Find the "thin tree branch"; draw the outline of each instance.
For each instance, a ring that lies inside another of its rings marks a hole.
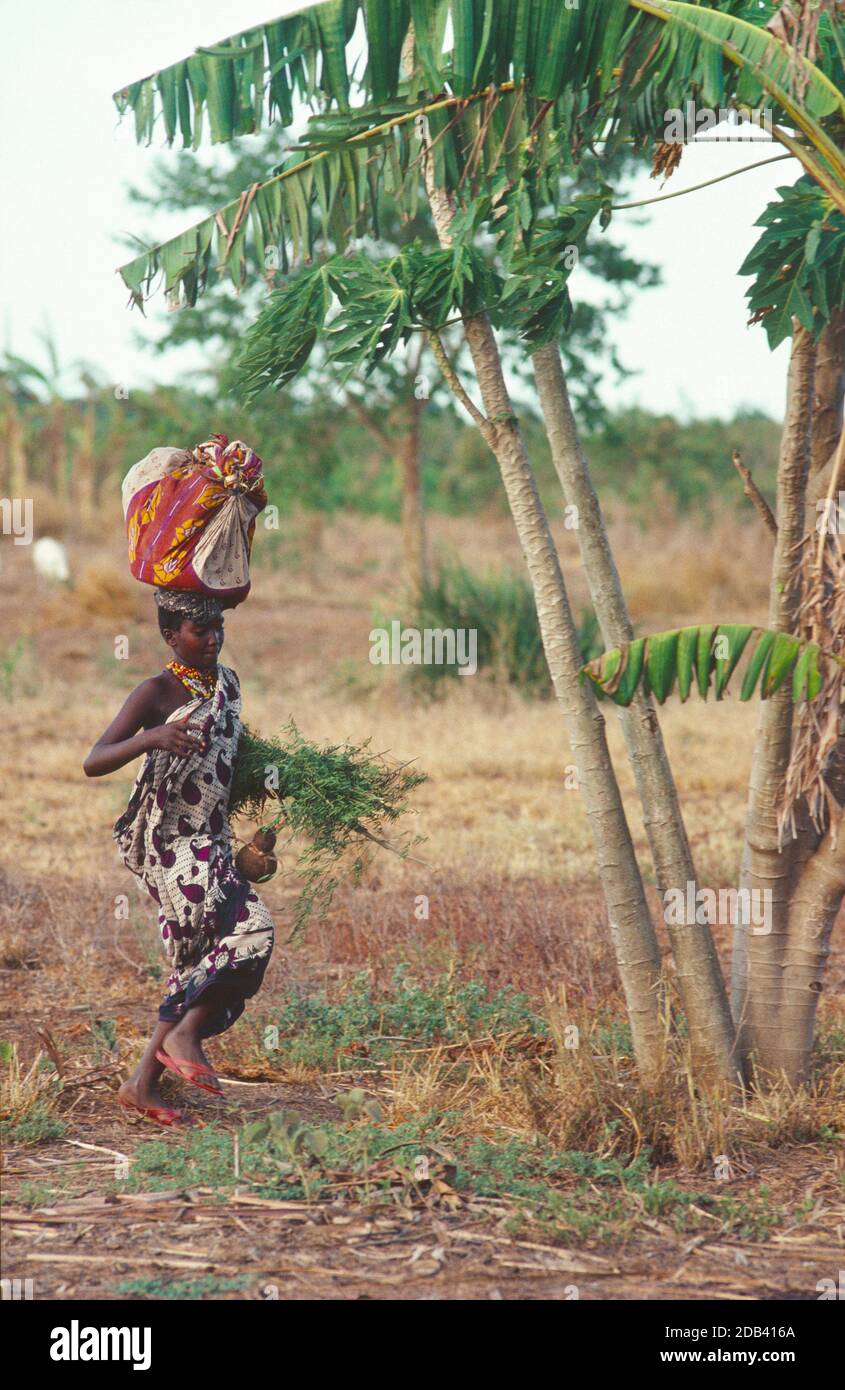
[[[747,165],[711,179],[697,185],[668,194],[660,195],[640,201],[616,205],[611,205],[612,211],[626,210],[641,207],[675,198],[698,191],[717,183],[771,163],[793,158],[792,153],[773,156]]]
[[[428,337],[435,359],[440,367],[444,377],[457,399],[461,402],[474,421],[484,433],[494,428],[491,421],[480,411],[467,393],[452,366],[438,333],[433,330],[428,330]]]
[[[348,392],[346,399],[359,420],[382,447],[388,455],[392,456],[395,451],[395,443],[387,433],[380,428],[370,416],[357,397]]]
[[[743,480],[745,495],[751,500],[771,534],[776,538],[778,529],[776,520],[766,500],[755,484],[750,471],[744,463],[738,450],[734,449],[732,456],[732,461]]]

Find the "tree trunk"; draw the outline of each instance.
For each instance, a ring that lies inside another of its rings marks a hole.
[[[578,637],[551,532],[504,379],[499,350],[487,314],[465,319],[464,332],[477,377],[486,415],[482,416],[463,393],[441,352],[439,360],[450,386],[467,406],[497,460],[532,586],[544,648],[555,693],[567,722],[578,777],[594,839],[600,875],[609,914],[610,928],[630,1021],[635,1054],[643,1084],[655,1082],[663,1063],[663,1025],[659,949],[607,744],[604,720],[590,687],[578,678],[582,662]],[[431,160],[424,153],[423,164],[428,199],[440,245],[449,247],[454,209],[449,193],[435,184]],[[413,25],[402,49],[406,71],[413,70]],[[427,123],[422,119],[420,131],[425,149]]]
[[[791,750],[793,705],[788,682],[773,697],[762,702],[754,748],[747,814],[741,887],[770,895],[769,932],[757,934],[746,924],[738,922],[734,932],[732,1002],[740,1056],[767,1071],[779,1071],[785,1054],[797,1059],[798,1037],[784,1038],[783,998],[791,902],[798,878],[815,847],[809,826],[803,825],[797,838],[779,848],[778,805]],[[810,333],[795,323],[788,379],[787,404],[778,471],[777,532],[770,590],[769,628],[792,632],[796,626],[800,594],[795,579],[799,543],[804,533],[805,499],[810,457],[815,348]],[[788,1073],[792,1080],[807,1068],[792,1063]]]
[[[412,395],[403,407],[403,432],[400,442],[398,460],[402,497],[401,519],[405,576],[410,595],[416,600],[426,587],[429,578],[425,511],[423,499],[421,464],[421,424],[422,402]]]
[[[326,515],[322,510],[303,510],[300,514],[300,535],[305,545],[305,571],[312,586],[319,588],[323,587],[322,569],[324,557],[324,539]]]
[[[819,496],[824,495],[826,481],[822,481],[837,447],[843,423],[843,398],[845,394],[845,307],[835,312],[821,334],[817,349],[814,388],[814,401],[810,466],[812,489]],[[823,490],[817,492],[819,484]]]
[[[815,853],[799,866],[790,905],[781,964],[781,987],[778,1017],[779,1029],[768,1038],[765,1065],[778,1073],[783,1072],[792,1084],[799,1084],[809,1078],[817,1008],[830,949],[832,930],[845,895],[845,826],[840,825],[837,839],[828,831]]]
[[[590,686],[579,679],[582,662],[579,640],[551,532],[505,384],[497,344],[486,315],[466,320],[465,331],[487,417],[482,431],[497,460],[532,585],[546,657],[556,695],[567,722],[579,781],[595,843],[599,872],[606,899],[615,953],[628,1009],[638,1064],[646,1085],[659,1072],[663,1053],[659,949],[606,740],[605,722]]]
[[[817,1007],[829,954],[830,937],[845,894],[845,826],[841,822],[836,836],[830,829],[817,846],[818,836],[805,824],[802,837],[806,850],[802,855],[796,852],[781,970],[782,980],[779,1020],[781,1027],[768,1041],[767,1065],[786,1074],[795,1084],[809,1077]],[[832,468],[843,425],[843,398],[845,394],[845,310],[838,310],[821,334],[816,353],[810,459],[805,528],[815,538],[820,520],[827,526],[815,504],[828,493]],[[845,800],[845,719],[825,778],[831,791],[841,805]]]
[[[551,343],[533,354],[534,373],[553,459],[567,505],[577,507],[577,533],[584,568],[602,635],[608,648],[633,640],[634,634],[599,503],[574,418],[559,348]],[[642,806],[644,821],[660,893],[679,888],[686,898],[689,884],[696,891],[694,864],[654,704],[651,698],[638,691],[628,708],[620,710],[621,723]],[[726,988],[709,925],[692,924],[666,925],[677,969],[678,986],[687,1021],[696,1076],[736,1081],[735,1035]]]
[[[8,453],[10,497],[23,499],[27,493],[27,459],[21,413],[14,400],[10,400],[5,415],[6,437]]]
[[[55,397],[48,405],[48,437],[53,466],[55,494],[65,509],[70,503],[70,446],[67,436],[66,411],[64,402]]]
[[[95,510],[95,443],[96,417],[94,407],[90,406],[84,409],[81,423],[77,433],[78,444],[73,475],[74,490],[78,517],[84,531],[93,525]]]

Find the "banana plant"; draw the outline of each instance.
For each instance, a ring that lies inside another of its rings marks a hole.
[[[831,653],[823,653],[816,642],[803,642],[795,635],[742,624],[711,624],[685,627],[647,636],[606,652],[586,665],[581,672],[618,705],[628,706],[638,688],[653,695],[661,705],[676,689],[682,702],[686,701],[694,686],[705,700],[711,688],[719,701],[727,693],[729,681],[747,648],[748,658],[739,695],[741,701],[750,701],[757,692],[763,700],[772,696],[791,675],[792,698],[796,702],[813,700],[821,693],[824,681],[819,659],[826,657],[843,666],[842,660]]]
[[[437,183],[459,197],[504,185],[516,190],[520,225],[527,234],[556,197],[561,175],[571,170],[579,150],[600,139],[610,150],[625,140],[657,137],[666,106],[677,106],[694,91],[702,102],[748,109],[763,102],[779,119],[773,131],[840,211],[845,211],[845,159],[836,142],[845,124],[841,52],[828,14],[818,19],[818,66],[763,27],[777,7],[734,0],[716,10],[675,0],[612,0],[570,8],[555,0],[327,0],[293,15],[251,28],[123,88],[113,95],[119,111],[135,116],[136,139],[150,141],[158,119],[170,144],[180,131],[184,146],[199,147],[205,116],[215,144],[260,131],[263,121],[292,125],[295,97],[318,108],[301,140],[268,176],[172,239],[147,249],[119,269],[134,303],[141,306],[161,273],[167,295],[193,305],[213,272],[229,275],[239,288],[251,265],[262,270],[269,247],[278,246],[284,272],[290,260],[313,259],[318,244],[343,252],[352,238],[377,231],[380,195],[387,192],[412,211],[419,196],[420,120],[429,123]],[[360,16],[365,28],[368,62],[362,74],[356,71],[349,45]],[[412,25],[419,77],[402,78],[402,52]]]

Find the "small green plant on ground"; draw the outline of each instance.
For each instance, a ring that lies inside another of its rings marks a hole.
[[[70,1187],[69,1180],[66,1175],[61,1184],[51,1183],[24,1182],[15,1197],[15,1205],[29,1207],[34,1209],[49,1206],[56,1201],[57,1197],[69,1195]]]
[[[169,1280],[152,1277],[120,1281],[116,1286],[116,1292],[146,1299],[173,1299],[182,1301],[213,1298],[221,1293],[244,1290],[252,1282],[248,1276],[221,1277],[205,1275],[189,1280]]]
[[[394,971],[390,993],[377,997],[366,971],[353,978],[339,1000],[330,1001],[324,992],[294,995],[278,1012],[268,1017],[269,1032],[264,1036],[272,1040],[271,1056],[280,1063],[333,1067],[345,1049],[353,1046],[378,1058],[386,1058],[411,1043],[449,1042],[522,1029],[536,1036],[545,1036],[548,1027],[527,996],[506,985],[491,996],[481,980],[460,981],[447,971],[431,984],[418,984],[411,978],[408,964],[399,964]]]
[[[212,1124],[186,1138],[185,1143],[174,1143],[169,1139],[158,1139],[143,1143],[135,1150],[129,1175],[120,1185],[120,1191],[159,1191],[175,1187],[211,1186],[222,1191],[237,1184],[234,1165],[234,1149],[231,1135]]]
[[[672,1178],[656,1178],[648,1150],[631,1159],[604,1158],[580,1151],[558,1151],[546,1140],[525,1141],[502,1133],[494,1140],[462,1135],[462,1112],[433,1110],[391,1128],[371,1118],[372,1111],[349,1092],[345,1120],[314,1125],[293,1111],[279,1111],[245,1127],[240,1136],[239,1174],[235,1177],[233,1136],[211,1127],[178,1143],[155,1141],[139,1146],[127,1187],[152,1191],[186,1182],[216,1188],[221,1201],[236,1186],[266,1197],[318,1202],[343,1189],[350,1200],[403,1204],[426,1196],[435,1177],[460,1200],[475,1197],[497,1200],[515,1230],[527,1223],[541,1227],[546,1238],[578,1242],[617,1242],[627,1240],[644,1222],[658,1218],[680,1233],[714,1230],[743,1239],[767,1240],[788,1216],[764,1184],[745,1196],[721,1195],[719,1190],[686,1189]],[[813,1214],[810,1200],[789,1211],[791,1222]]]
[[[21,1062],[17,1044],[7,1040],[0,1041],[0,1134],[8,1142],[23,1144],[36,1144],[62,1134],[66,1127],[57,1117],[55,1111],[62,1089],[62,1084],[52,1060],[39,1052],[26,1070]]]
[[[43,1106],[36,1105],[27,1115],[15,1124],[4,1121],[0,1124],[0,1133],[7,1143],[26,1145],[35,1145],[61,1137],[67,1132],[68,1124],[58,1118]]]
[[[94,1043],[96,1055],[107,1059],[113,1057],[117,1047],[117,1023],[113,1018],[103,1018],[93,1017],[89,1026]]]

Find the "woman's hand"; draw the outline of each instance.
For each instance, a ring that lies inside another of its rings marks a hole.
[[[162,701],[161,678],[150,678],[139,685],[127,699],[118,714],[91,750],[82,767],[87,776],[101,776],[121,768],[136,758],[145,755],[154,749],[163,749],[180,757],[187,757],[194,753],[206,751],[207,743],[200,728],[190,726],[190,717],[160,725],[153,722],[162,717]]]
[[[182,719],[164,724],[146,731],[149,749],[157,749],[173,753],[181,757],[187,757],[197,752],[205,752],[206,740],[201,731],[195,727],[190,727],[190,715]]]

